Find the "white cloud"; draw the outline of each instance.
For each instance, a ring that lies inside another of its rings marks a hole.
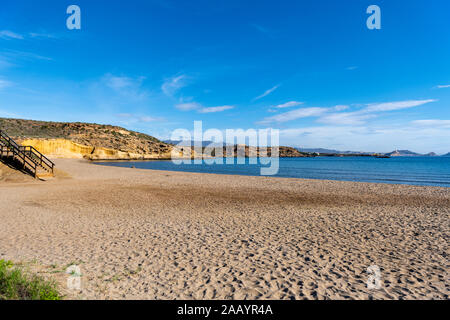
[[[403,101],[372,104],[367,105],[367,107],[357,111],[351,112],[338,112],[350,108],[346,105],[339,105],[329,108],[307,108],[299,109],[266,118],[261,121],[260,124],[277,123],[281,123],[307,117],[319,117],[318,122],[339,125],[359,125],[365,123],[368,119],[376,117],[378,112],[384,112],[398,110],[415,107],[436,101],[432,99],[426,100],[409,100]]]
[[[382,103],[372,104],[367,105],[367,107],[357,111],[352,112],[340,113],[328,113],[321,117],[318,122],[331,124],[338,125],[359,125],[365,123],[369,119],[377,117],[377,113],[381,112],[385,112],[410,108],[426,104],[432,102],[437,101],[430,99],[428,100],[412,100],[393,102]],[[349,108],[348,106],[336,106],[329,110],[340,111],[345,110]]]
[[[1,51],[2,59],[6,59],[8,62],[11,61],[25,61],[42,60],[49,61],[53,60],[52,58],[44,56],[39,55],[31,52],[27,52],[15,50],[6,50],[2,52]]]
[[[102,81],[103,85],[128,98],[135,100],[142,100],[148,97],[148,92],[142,88],[142,84],[146,77],[140,76],[142,77],[133,78],[125,76],[117,76],[107,73],[109,74],[104,75],[101,81]]]
[[[179,90],[187,85],[186,83],[187,77],[186,75],[180,75],[178,76],[177,76],[166,79],[161,87],[161,91],[162,90],[164,94],[171,97]]]
[[[416,125],[422,127],[443,127],[447,128],[448,126],[450,129],[450,120],[439,120],[431,119],[429,120],[418,120],[410,122],[414,125]]]
[[[333,113],[327,114],[320,118],[318,121],[322,123],[325,123],[337,125],[359,125],[364,123],[367,119],[375,117],[375,115],[367,114],[363,114],[356,112],[349,112],[345,113]]]
[[[29,36],[33,38],[41,38],[52,39],[56,39],[57,37],[55,35],[46,33],[39,33],[31,32],[30,34],[29,32]]]
[[[44,32],[30,32],[23,35],[18,33],[7,30],[1,30],[0,33],[0,39],[9,40],[14,40],[12,39],[18,40],[22,40],[26,38],[39,39],[54,39],[58,38],[56,35]]]
[[[223,106],[209,107],[204,107],[200,104],[195,102],[191,102],[187,103],[182,103],[175,106],[178,110],[185,111],[191,111],[195,110],[199,113],[205,113],[203,114],[210,113],[214,113],[221,112],[232,109],[235,107],[227,105]]]
[[[133,114],[129,113],[122,113],[117,115],[117,117],[122,118],[121,122],[125,123],[126,124],[143,122],[144,123],[159,121],[163,121],[164,119],[159,117],[155,117],[138,115]]]
[[[303,102],[291,101],[283,104],[282,104],[274,106],[273,107],[273,108],[277,108],[277,109],[293,107],[298,106],[304,104]]]
[[[347,68],[346,69],[346,70],[351,71],[358,69],[358,67],[356,66],[351,66]]]
[[[175,106],[178,110],[185,111],[197,110],[202,108],[202,106],[198,103],[194,102],[191,102],[187,103],[182,103]]]
[[[25,38],[22,35],[15,33],[11,31],[6,30],[2,30],[1,32],[0,30],[0,38],[6,40],[16,39],[21,40]]]
[[[391,126],[393,125],[372,127],[367,125],[361,126],[348,125],[350,126],[322,126],[284,129],[280,130],[280,143],[283,145],[289,145],[301,147],[319,147],[331,149],[373,152],[388,152],[398,149],[407,149],[421,153],[436,152],[439,154],[450,152],[450,142],[447,142],[450,135],[450,128],[438,128],[410,126],[399,125],[395,127]]]
[[[0,79],[0,90],[2,90],[2,89],[10,87],[14,85],[14,83],[10,81]]]
[[[348,107],[350,106],[344,105],[338,105],[333,108],[335,111],[342,111],[350,108]]]
[[[436,87],[440,89],[445,88],[450,88],[450,85],[439,85]]]
[[[235,107],[233,106],[219,106],[217,107],[213,107],[201,108],[203,109],[199,110],[199,113],[212,113],[221,112],[232,109]]]
[[[368,112],[390,111],[396,110],[414,107],[437,101],[432,99],[427,99],[429,100],[412,100],[404,101],[392,102],[373,104],[369,104],[367,108],[363,111]]]
[[[140,85],[140,84],[142,80],[140,77],[136,82],[134,79],[128,77],[120,76],[115,76],[111,74],[107,74],[104,76],[104,80],[107,86],[113,89],[118,90],[131,87],[135,85]]]
[[[12,40],[14,39],[18,40],[22,40],[26,38],[41,39],[54,39],[59,38],[55,35],[44,32],[30,32],[26,34],[23,35],[18,33],[7,30],[3,30],[1,31],[0,32],[0,39],[8,40]]]
[[[267,33],[266,34],[270,32],[271,31],[267,28],[257,24],[252,24],[254,23],[250,24],[250,26],[263,33]]]
[[[261,95],[253,99],[253,101],[255,101],[263,98],[267,96],[273,92],[281,86],[279,85],[277,85],[273,87],[272,88],[267,90]]]
[[[0,69],[4,69],[14,66],[12,65],[15,65],[10,62],[4,57],[0,56]]]
[[[154,117],[146,116],[143,116],[139,117],[139,119],[141,122],[151,122],[160,121],[163,119]]]
[[[329,108],[321,108],[313,107],[311,108],[306,108],[298,109],[284,113],[269,117],[267,117],[260,122],[262,124],[275,123],[273,122],[280,123],[281,123],[307,117],[316,117],[321,115],[325,113],[328,109]]]
[[[0,109],[0,117],[11,118],[21,118],[21,116],[17,114],[6,111]]]

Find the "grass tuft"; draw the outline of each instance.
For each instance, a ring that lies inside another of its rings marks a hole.
[[[37,276],[26,276],[21,269],[15,267],[11,261],[0,260],[0,300],[60,300],[62,297],[56,289],[56,285]]]

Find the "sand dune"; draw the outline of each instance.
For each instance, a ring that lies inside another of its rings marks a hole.
[[[257,177],[247,177],[143,170],[98,166],[79,160],[57,160],[58,168],[67,172],[72,178],[14,183],[0,182],[0,258],[26,263],[29,267],[57,280],[68,298],[109,299],[437,299],[448,299],[450,289],[449,262],[450,188],[445,188]],[[75,263],[82,269],[82,288],[79,292],[65,289],[65,267]],[[371,264],[381,267],[381,289],[369,290],[366,284],[369,275],[366,270]]]

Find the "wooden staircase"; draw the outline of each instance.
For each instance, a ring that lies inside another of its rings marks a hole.
[[[0,159],[4,161],[8,161],[15,164],[16,168],[29,173],[36,178],[42,176],[53,176],[55,164],[32,146],[22,146],[17,143],[2,130],[0,130]]]

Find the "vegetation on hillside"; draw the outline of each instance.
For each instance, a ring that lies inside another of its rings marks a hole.
[[[21,269],[17,267],[10,261],[0,260],[0,300],[59,300],[62,298],[56,288],[55,284],[47,281],[37,276],[28,276]]]
[[[18,140],[33,138],[40,139],[66,139],[84,145],[96,147],[100,147],[140,154],[159,153],[167,152],[171,148],[169,144],[162,142],[154,137],[141,133],[136,132],[117,126],[96,124],[84,123],[70,123],[41,121],[0,118],[0,129],[4,130],[8,135]]]

